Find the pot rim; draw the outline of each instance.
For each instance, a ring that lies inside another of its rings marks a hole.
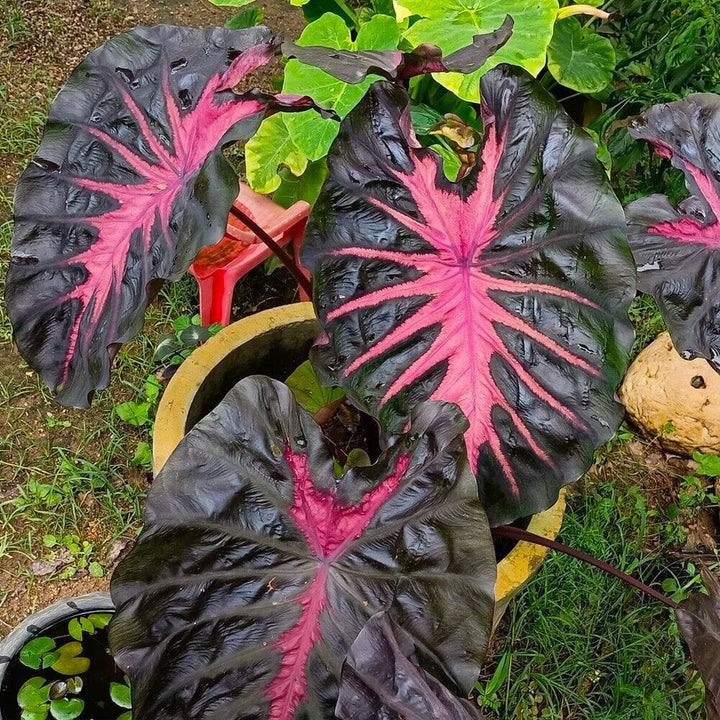
[[[230,353],[256,336],[287,325],[316,320],[312,302],[302,302],[278,307],[259,312],[230,324],[193,352],[171,379],[161,399],[156,416],[156,429],[153,439],[153,466],[155,474],[160,470],[184,435],[188,415],[195,395],[209,372]],[[548,552],[548,548],[521,541],[498,564],[495,590],[496,600],[496,623],[513,596],[519,592],[542,563]],[[532,517],[527,530],[546,538],[555,539],[559,532],[565,510],[565,491],[563,488],[556,505]]]
[[[8,634],[4,639],[0,640],[0,688],[1,688],[10,664],[27,642],[41,634],[45,629],[66,619],[95,612],[114,612],[115,608],[109,592],[96,592],[59,600],[27,617]]]

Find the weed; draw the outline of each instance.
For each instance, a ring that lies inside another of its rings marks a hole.
[[[187,315],[181,315],[173,321],[173,332],[161,337],[154,354],[154,360],[159,363],[163,363],[174,369],[184,361],[196,347],[210,338],[222,329],[222,325],[218,323],[207,326],[201,326],[200,316],[196,314],[191,317]]]
[[[631,357],[634,358],[664,330],[665,326],[654,298],[650,295],[640,294],[634,300],[629,311],[629,317],[635,329],[636,335],[635,342],[631,352]]]

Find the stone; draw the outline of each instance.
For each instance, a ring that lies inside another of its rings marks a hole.
[[[689,456],[694,452],[720,454],[720,375],[703,359],[685,360],[676,352],[669,335],[666,331],[643,350],[631,365],[619,390],[619,396],[626,409],[629,418],[646,436],[656,439],[665,450]]]

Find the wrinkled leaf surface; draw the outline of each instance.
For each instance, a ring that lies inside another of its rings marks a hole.
[[[409,101],[403,90],[386,83],[374,84],[365,100],[346,119],[329,157],[330,176],[308,222],[302,263],[313,272],[316,310],[330,342],[315,349],[315,361],[343,386],[354,403],[377,417],[388,433],[401,432],[412,407],[422,399],[440,399],[457,403],[471,422],[465,442],[491,524],[503,524],[553,505],[561,486],[578,478],[591,463],[594,449],[613,435],[624,413],[613,395],[625,369],[633,335],[625,314],[635,291],[633,263],[627,245],[623,212],[596,157],[594,143],[524,71],[506,66],[488,72],[482,83],[485,136],[479,163],[460,184],[445,180],[437,155],[417,146],[410,124]]]
[[[712,94],[694,94],[680,101],[653,107],[630,131],[634,137],[649,141],[660,156],[668,159],[684,173],[690,196],[675,209],[664,195],[653,195],[631,203],[626,209],[631,246],[637,263],[639,290],[654,295],[676,348],[685,358],[704,357],[716,367],[720,366],[720,283],[717,278],[720,271],[720,96]]]
[[[341,666],[347,651],[369,617],[393,605],[393,616],[427,652],[429,660],[460,693],[470,692],[478,673],[489,633],[494,603],[494,552],[486,520],[464,458],[462,433],[467,423],[454,406],[427,403],[416,410],[409,435],[398,439],[373,467],[355,467],[337,480],[318,425],[297,405],[288,387],[267,378],[248,378],[237,385],[218,407],[186,436],[155,481],[148,500],[143,534],[112,580],[112,595],[118,611],[110,627],[111,647],[120,667],[130,674],[134,713],[144,720],[176,718],[226,720],[326,720],[333,715]]]
[[[145,308],[165,279],[175,278],[184,272],[202,246],[216,242],[223,236],[228,212],[237,191],[237,177],[220,152],[224,143],[252,135],[271,106],[311,107],[311,100],[268,96],[252,91],[237,93],[232,90],[247,74],[272,59],[277,42],[268,28],[199,30],[165,25],[138,29],[112,39],[85,59],[53,102],[43,139],[36,155],[18,183],[15,200],[15,231],[6,286],[6,301],[20,353],[66,405],[87,406],[94,390],[108,385],[110,365],[118,347],[139,332]]]
[[[459,699],[434,677],[419,667],[418,649],[411,636],[391,620],[386,611],[371,617],[351,647],[343,668],[335,717],[339,720],[376,720],[380,718],[400,718],[408,720],[483,720],[479,710],[468,701]]]

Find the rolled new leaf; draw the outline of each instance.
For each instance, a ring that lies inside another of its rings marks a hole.
[[[624,414],[614,392],[626,368],[633,335],[626,313],[635,292],[635,269],[627,243],[623,211],[596,156],[596,145],[525,71],[502,65],[483,76],[482,88],[485,135],[477,164],[461,183],[446,180],[438,155],[419,146],[410,126],[409,98],[403,89],[386,82],[374,83],[366,97],[344,121],[329,156],[329,177],[308,221],[302,259],[314,276],[314,305],[329,342],[314,349],[315,362],[360,407],[377,417],[387,433],[401,432],[414,405],[429,398],[457,403],[469,420],[466,443],[482,501],[494,526],[544,510],[556,501],[561,486],[578,478],[591,465],[594,450],[613,436]]]
[[[15,225],[5,297],[17,344],[21,354],[66,405],[86,407],[93,392],[108,385],[111,361],[119,346],[140,331],[145,308],[163,281],[183,274],[200,248],[218,241],[224,233],[228,211],[237,192],[237,177],[221,153],[224,143],[251,137],[268,111],[276,108],[303,109],[314,106],[310,99],[266,95],[256,91],[234,92],[232,88],[275,55],[278,41],[266,27],[232,31],[221,28],[199,30],[165,25],[138,29],[112,39],[93,53],[76,69],[51,106],[45,133],[37,154],[20,179],[15,196]]]
[[[392,81],[402,81],[418,75],[433,73],[452,72],[470,73],[478,69],[500,48],[509,40],[512,34],[513,20],[508,15],[501,26],[493,32],[474,36],[472,44],[443,57],[442,49],[432,44],[424,44],[407,53],[399,50],[387,51],[359,51],[335,50],[320,46],[299,46],[290,42],[283,42],[282,49],[285,56],[319,68],[344,82],[354,84],[362,82],[370,75],[378,75]]]
[[[377,720],[381,718],[399,718],[409,720],[484,720],[479,709],[468,701],[457,698],[437,679],[420,667],[419,650],[412,637],[392,620],[386,611],[370,618],[351,647],[343,667],[335,716],[339,720]]]
[[[117,612],[110,627],[110,643],[117,662],[131,677],[134,714],[144,720],[266,720],[327,720],[333,717],[342,662],[358,633],[372,615],[393,606],[392,616],[428,654],[428,662],[441,669],[456,692],[468,694],[476,680],[488,640],[494,606],[495,558],[489,530],[465,456],[462,434],[467,422],[455,406],[431,402],[417,408],[408,434],[396,440],[372,467],[355,467],[338,479],[319,426],[299,407],[287,387],[266,377],[244,379],[185,437],[158,476],[148,497],[143,534],[113,577],[111,589]]]
[[[633,202],[626,209],[631,247],[636,259],[639,289],[655,298],[676,348],[686,360],[701,356],[711,362],[716,369],[720,368],[720,196],[720,96],[707,93],[691,95],[680,101],[654,106],[629,130],[633,136],[650,142],[658,154],[683,171],[690,196],[675,208],[665,195],[653,195]]]
[[[706,568],[702,568],[701,573],[708,595],[696,594],[681,602],[675,612],[677,623],[683,637],[689,647],[691,656],[703,679],[706,689],[706,698],[707,720],[720,720],[720,583]]]

